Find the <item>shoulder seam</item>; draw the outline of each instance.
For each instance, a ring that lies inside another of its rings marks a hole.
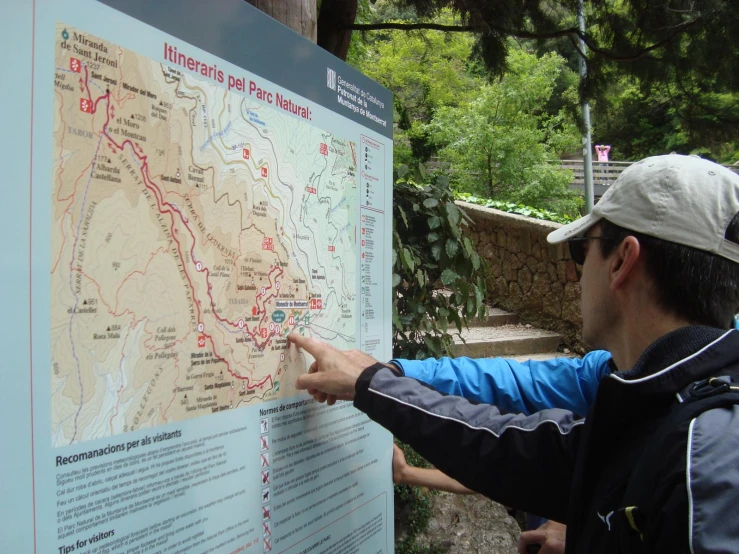
[[[497,438],[504,432],[509,429],[515,429],[524,432],[530,432],[535,430],[544,423],[551,423],[555,425],[562,436],[567,435],[576,427],[585,423],[584,419],[573,421],[569,430],[564,431],[557,421],[549,419],[541,421],[534,427],[529,429],[513,425],[505,425],[499,434],[486,427],[480,427],[474,426],[462,420],[455,418],[434,413],[413,404],[401,400],[397,398],[378,391],[369,387],[369,392],[386,398],[396,402],[415,409],[434,417],[450,421],[456,422],[469,428],[470,429],[488,432]]]

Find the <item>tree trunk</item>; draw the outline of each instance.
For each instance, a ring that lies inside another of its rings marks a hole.
[[[492,155],[488,153],[487,158],[487,185],[489,190],[490,198],[494,198],[495,193],[493,183],[492,157]]]
[[[245,0],[249,3],[299,34],[315,43],[317,39],[317,23],[316,0]]]
[[[346,59],[351,39],[352,30],[347,28],[355,23],[357,12],[357,0],[322,0],[318,20],[318,45],[342,60]]]

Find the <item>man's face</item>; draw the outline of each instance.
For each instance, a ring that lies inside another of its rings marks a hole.
[[[610,294],[607,269],[607,262],[602,256],[600,239],[599,240],[584,241],[585,255],[585,260],[580,281],[581,289],[581,306],[583,322],[583,341],[594,348],[605,349],[607,334],[614,321],[615,312],[613,299]],[[586,237],[596,237],[601,236],[600,225],[596,225],[586,233]]]

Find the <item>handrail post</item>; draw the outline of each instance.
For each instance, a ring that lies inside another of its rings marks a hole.
[[[584,175],[585,199],[585,209],[588,214],[592,212],[594,204],[594,191],[592,157],[591,130],[589,102],[584,96],[581,105],[584,129],[583,140],[583,153]],[[581,81],[584,81],[587,75],[587,66],[585,58],[587,46],[581,37],[579,41],[581,52],[579,59],[579,69]],[[578,0],[578,19],[580,31],[584,36],[585,30],[585,22],[583,4],[583,0]]]

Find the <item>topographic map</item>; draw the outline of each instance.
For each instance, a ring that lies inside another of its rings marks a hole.
[[[305,361],[287,350],[286,336],[291,330],[319,337],[341,348],[354,348],[356,331],[357,199],[355,144],[205,79],[172,68],[60,23],[57,28],[53,149],[51,276],[52,445],[59,446],[194,417],[294,394],[293,380],[305,369]]]

